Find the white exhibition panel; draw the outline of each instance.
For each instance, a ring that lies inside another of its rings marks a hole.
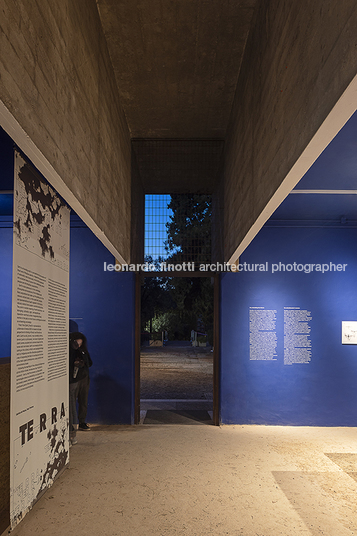
[[[69,247],[70,209],[57,194],[19,153],[15,151],[13,276],[11,363],[11,422],[10,483],[11,489],[10,518],[12,528],[18,523],[68,462],[69,441],[68,434],[68,329],[69,307]]]

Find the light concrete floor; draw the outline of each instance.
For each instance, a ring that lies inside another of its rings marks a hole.
[[[78,432],[78,444],[70,449],[70,466],[40,500],[13,532],[13,536],[36,536],[44,534],[52,536],[205,536],[209,535],[250,536],[280,536],[309,535],[348,536],[357,534],[357,428],[237,426],[142,425],[130,427],[94,427],[90,432]]]

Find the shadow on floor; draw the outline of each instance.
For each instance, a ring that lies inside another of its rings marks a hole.
[[[203,410],[147,410],[143,424],[166,424],[201,425],[213,425],[213,422],[208,412]]]

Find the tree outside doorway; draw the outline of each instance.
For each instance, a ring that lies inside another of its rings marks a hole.
[[[187,418],[196,422],[212,422],[213,388],[213,301],[214,293],[213,282],[210,277],[171,277],[167,275],[159,274],[154,277],[145,277],[142,289],[141,314],[141,370],[140,377],[142,421],[147,422],[147,410],[152,423],[158,418],[154,412],[164,412],[166,420],[169,412],[180,412],[180,419]],[[201,263],[210,263],[212,209],[210,196],[192,195],[172,195],[168,206],[173,213],[166,225],[167,237],[165,244],[166,255],[154,258],[148,255],[144,261],[156,266],[158,271],[162,262],[175,265],[194,262],[196,266]]]

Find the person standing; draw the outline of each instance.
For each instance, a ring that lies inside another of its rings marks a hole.
[[[84,334],[79,332],[70,333],[69,342],[69,415],[70,437],[70,446],[77,443],[75,425],[77,422],[77,415],[76,404],[78,399],[78,418],[80,430],[90,430],[86,422],[89,386],[90,382],[89,369],[92,365],[92,360],[87,348],[87,340]]]

